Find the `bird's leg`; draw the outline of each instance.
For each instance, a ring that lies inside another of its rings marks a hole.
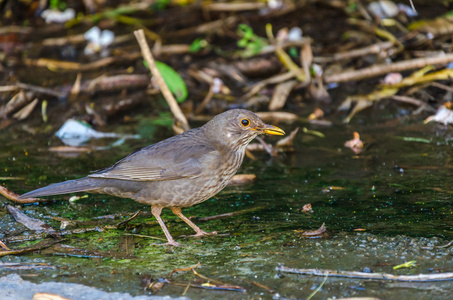
[[[197,237],[198,237],[206,235],[210,235],[217,234],[217,232],[208,233],[204,231],[195,224],[185,216],[182,213],[182,211],[180,207],[170,207],[171,211],[180,218],[193,229],[195,230],[196,234],[192,236]]]
[[[151,209],[151,211],[153,215],[156,219],[161,227],[168,241],[167,243],[163,244],[157,244],[160,245],[165,245],[178,246],[182,246],[182,245],[174,240],[160,216],[162,209],[162,207],[156,206],[152,206]]]

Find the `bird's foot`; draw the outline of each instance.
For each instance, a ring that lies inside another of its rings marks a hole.
[[[170,241],[166,243],[154,243],[149,245],[156,246],[167,246],[182,247],[183,245],[175,241],[170,242]]]

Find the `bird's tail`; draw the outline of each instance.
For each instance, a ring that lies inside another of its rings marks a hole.
[[[93,179],[85,177],[80,179],[66,181],[59,183],[52,184],[48,186],[37,189],[24,194],[18,197],[18,199],[22,199],[53,195],[65,194],[69,193],[87,191],[92,190],[96,188],[96,186]]]

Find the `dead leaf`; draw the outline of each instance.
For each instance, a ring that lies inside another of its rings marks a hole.
[[[273,95],[268,107],[270,111],[274,111],[283,108],[290,93],[296,84],[298,80],[291,80],[284,82],[280,83],[275,87]]]
[[[301,211],[305,213],[313,213],[312,205],[309,203],[305,205],[304,205]]]
[[[19,120],[23,120],[27,118],[36,106],[38,103],[39,101],[36,97],[34,100],[25,106],[13,115],[13,117]]]
[[[294,139],[299,130],[299,127],[298,127],[292,131],[289,135],[284,138],[283,138],[276,143],[276,146],[280,148],[292,148]]]
[[[228,184],[229,186],[234,185],[240,185],[250,183],[256,180],[257,176],[254,174],[236,174],[231,178],[229,183]]]
[[[325,227],[325,223],[323,223],[320,228],[314,231],[305,231],[301,233],[301,236],[310,237],[314,236],[318,236],[326,232],[327,228]]]
[[[366,229],[362,228],[357,228],[353,230],[356,231],[361,232],[366,231]]]
[[[350,148],[355,154],[359,154],[362,152],[363,148],[363,143],[360,139],[360,136],[358,132],[354,132],[353,134],[354,138],[346,142],[345,142],[344,146]]]
[[[22,224],[29,229],[40,232],[41,231],[43,231],[53,236],[54,236],[58,233],[56,231],[43,221],[29,217],[18,208],[7,204],[7,208],[16,221]]]

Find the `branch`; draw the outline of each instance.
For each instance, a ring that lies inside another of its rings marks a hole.
[[[146,41],[146,38],[143,30],[142,29],[134,31],[134,33],[142,51],[142,54],[148,65],[157,83],[169,106],[172,113],[177,121],[180,123],[184,130],[189,130],[190,128],[188,122],[186,118],[182,112],[176,100],[169,89],[160,73],[157,68],[153,57],[149,47]]]
[[[338,74],[335,74],[325,77],[325,83],[340,82],[344,82],[358,80],[362,80],[367,78],[380,76],[392,72],[399,72],[407,70],[416,69],[424,67],[428,65],[439,64],[445,64],[453,61],[453,54],[445,54],[447,55],[434,57],[413,59],[399,62],[387,65],[374,65],[370,67],[358,70],[355,70]]]
[[[412,275],[396,275],[384,273],[370,273],[350,271],[321,270],[319,269],[302,269],[290,268],[280,265],[276,267],[276,271],[288,273],[299,274],[304,275],[323,276],[323,278],[327,274],[331,277],[337,277],[356,278],[363,279],[384,280],[388,280],[414,282],[443,281],[453,281],[453,273],[424,274]]]

